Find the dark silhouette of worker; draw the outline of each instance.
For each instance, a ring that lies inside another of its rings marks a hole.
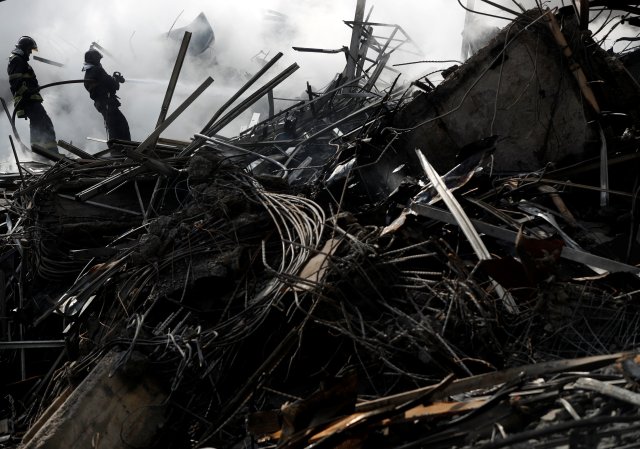
[[[96,108],[103,116],[109,140],[116,139],[130,141],[131,137],[128,123],[125,117],[119,109],[121,104],[115,92],[119,90],[120,84],[126,81],[118,71],[112,75],[108,75],[101,64],[102,54],[94,48],[90,48],[85,54],[85,61],[82,69],[85,73],[84,80],[84,85],[93,101]]]
[[[15,115],[19,118],[29,119],[31,146],[36,145],[52,151],[58,152],[55,131],[51,120],[42,105],[43,99],[40,94],[40,88],[35,74],[28,62],[31,52],[38,49],[36,42],[30,36],[22,36],[18,41],[15,48],[11,53],[7,70],[9,77],[10,87],[14,101]]]

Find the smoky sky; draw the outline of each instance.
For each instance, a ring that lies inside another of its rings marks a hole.
[[[351,30],[343,21],[353,19],[357,0],[179,0],[7,0],[0,4],[0,46],[7,59],[18,38],[27,34],[35,39],[39,48],[37,56],[64,63],[63,69],[31,60],[41,85],[57,81],[82,78],[83,54],[94,41],[109,51],[102,62],[107,72],[119,71],[128,79],[118,93],[134,140],[143,140],[154,128],[180,42],[168,39],[168,31],[186,26],[202,12],[206,15],[215,33],[215,43],[199,56],[187,56],[170,110],[178,106],[208,75],[216,81],[180,118],[163,133],[164,137],[187,140],[200,130],[213,114],[260,66],[259,58],[272,58],[279,51],[285,55],[263,78],[263,83],[294,62],[301,68],[275,90],[276,110],[287,107],[304,93],[308,81],[315,91],[325,87],[344,66],[344,54],[317,54],[294,52],[292,46],[337,49],[349,45]],[[392,63],[426,60],[460,60],[465,11],[453,0],[368,0],[366,13],[371,12],[371,21],[401,25],[412,40],[393,56]],[[66,140],[90,151],[105,149],[105,144],[91,141],[87,137],[106,139],[103,121],[81,84],[50,88],[43,92],[44,105],[53,121],[58,139]],[[3,114],[0,118],[0,172],[14,167],[8,140],[11,128]],[[417,64],[400,67],[402,81],[408,83],[426,73],[444,67],[436,64]],[[223,134],[235,135],[251,116],[249,112],[225,129]],[[0,95],[11,104],[5,68],[0,73]],[[18,129],[25,144],[30,141],[26,120],[17,120]],[[486,19],[494,26],[504,26],[507,22],[496,19]],[[530,7],[536,2],[523,0],[518,3]],[[476,8],[492,11],[477,0]]]

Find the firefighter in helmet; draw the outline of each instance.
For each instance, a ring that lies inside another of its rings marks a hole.
[[[40,93],[40,87],[33,69],[28,62],[32,51],[37,51],[37,44],[30,36],[21,36],[16,45],[15,49],[11,51],[7,70],[12,94],[13,94],[15,113],[18,118],[29,119],[31,144],[53,151],[58,152],[54,127],[50,118],[42,105],[43,99]]]
[[[119,108],[121,104],[116,96],[116,92],[125,80],[119,72],[116,72],[112,75],[108,75],[102,66],[100,61],[103,56],[98,50],[91,48],[85,53],[84,64],[82,69],[85,73],[84,79],[85,81],[84,85],[93,101],[96,108],[103,116],[109,140],[114,139],[130,141],[131,137],[128,123],[125,117],[122,113]]]

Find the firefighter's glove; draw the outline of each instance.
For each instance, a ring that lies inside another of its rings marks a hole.
[[[121,73],[116,71],[116,72],[113,73],[113,77],[119,84],[125,83],[125,79],[122,75]]]

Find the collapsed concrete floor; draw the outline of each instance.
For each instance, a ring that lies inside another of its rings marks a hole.
[[[112,142],[108,151],[91,156],[62,141],[61,146],[79,157],[48,155],[56,164],[22,163],[20,173],[3,175],[5,226],[1,256],[0,342],[3,394],[0,403],[0,446],[46,448],[75,446],[173,448],[196,447],[368,448],[533,447],[631,447],[638,442],[640,360],[635,352],[640,323],[638,221],[638,84],[617,58],[596,48],[572,9],[525,12],[436,88],[425,77],[408,90],[379,78],[386,61],[385,46],[367,26],[354,26],[356,61],[371,51],[378,55],[360,80],[357,65],[348,67],[326,89],[227,140],[216,133],[252,102],[215,114],[207,128],[185,143],[160,139],[161,127],[143,142]],[[264,85],[263,96],[296,68],[289,68]]]

